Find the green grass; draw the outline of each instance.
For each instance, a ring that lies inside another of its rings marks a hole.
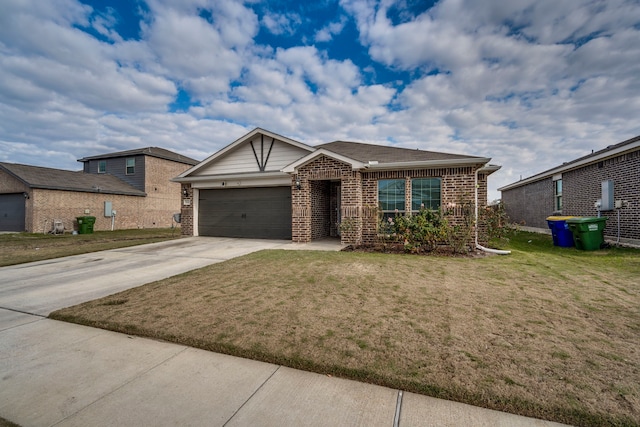
[[[510,256],[480,256],[472,258],[381,254],[352,252],[262,251],[53,313],[53,318],[180,343],[204,349],[377,384],[524,415],[579,425],[640,425],[640,357],[638,351],[640,347],[640,250],[616,248],[591,252],[552,246],[550,236],[520,232],[501,244],[512,251]]]
[[[91,234],[82,234],[74,235],[70,234],[58,235],[21,233],[14,233],[0,234],[0,267],[67,256],[156,242],[180,238],[180,229],[135,229],[132,230],[98,231]]]

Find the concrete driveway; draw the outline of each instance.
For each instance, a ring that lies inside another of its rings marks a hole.
[[[0,308],[45,316],[55,310],[84,302],[212,264],[264,249],[291,248],[292,242],[282,241],[203,237],[191,237],[157,243],[92,253],[0,268]]]

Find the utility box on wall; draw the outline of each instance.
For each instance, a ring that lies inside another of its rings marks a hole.
[[[601,183],[602,187],[601,204],[600,210],[605,211],[614,210],[614,184],[613,180],[606,180]]]
[[[105,201],[104,204],[104,217],[112,217],[112,202],[110,201]]]

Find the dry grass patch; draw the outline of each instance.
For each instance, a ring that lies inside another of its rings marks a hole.
[[[74,235],[70,234],[58,235],[22,233],[14,233],[0,234],[0,266],[6,266],[98,251],[126,247],[178,238],[180,237],[180,229],[147,229],[100,231],[90,234]]]
[[[263,251],[53,313],[52,317],[134,334],[155,337],[216,351],[362,380],[506,411],[580,425],[636,425],[640,423],[640,259],[638,251],[613,250],[593,253],[535,247],[535,241],[528,251],[516,249],[510,257],[492,256],[474,259],[357,253]]]

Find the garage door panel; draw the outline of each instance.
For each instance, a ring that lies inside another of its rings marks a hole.
[[[200,190],[199,207],[199,235],[207,236],[259,238],[282,239],[291,239],[291,192],[290,187],[275,187],[271,188],[257,188],[206,190]]]
[[[23,193],[16,194],[0,194],[0,231],[12,231],[21,232],[25,231],[25,198]]]

